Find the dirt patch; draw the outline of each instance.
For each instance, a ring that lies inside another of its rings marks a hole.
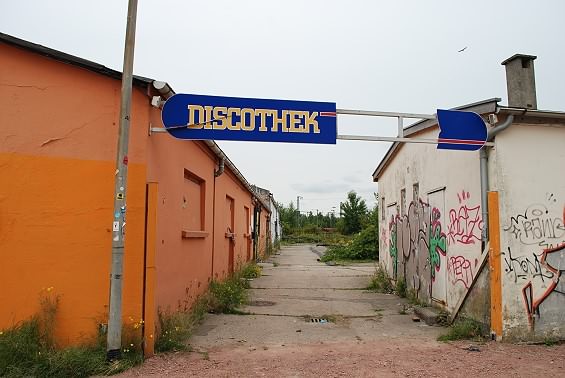
[[[197,353],[184,353],[172,354],[151,358],[141,367],[121,375],[122,377],[143,376],[196,376],[201,377],[280,376],[317,377],[321,376],[336,377],[364,377],[368,376],[391,377],[395,376],[418,377],[522,377],[542,375],[565,376],[565,345],[549,347],[543,346],[526,346],[495,343],[477,344],[466,342],[443,343],[423,341],[399,340],[375,342],[356,342],[295,345],[250,346],[209,350],[207,354]]]

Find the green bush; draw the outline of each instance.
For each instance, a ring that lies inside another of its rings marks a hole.
[[[388,294],[393,293],[394,289],[391,278],[389,276],[386,270],[380,263],[377,267],[375,272],[371,278],[371,280],[367,289],[370,290],[382,293],[386,293]]]
[[[472,319],[468,318],[461,318],[449,327],[447,334],[438,337],[438,341],[447,341],[467,339],[482,339],[484,332],[482,324]]]
[[[336,245],[329,247],[328,251],[322,256],[321,261],[326,262],[330,261],[349,260],[374,260],[378,259],[378,248],[377,229],[376,225],[369,225],[350,240],[346,242],[341,242]]]

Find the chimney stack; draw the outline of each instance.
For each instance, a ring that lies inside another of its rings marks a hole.
[[[522,108],[536,110],[537,106],[535,83],[534,64],[534,60],[538,57],[530,55],[516,54],[501,63],[506,69],[506,75],[508,102],[508,107]]]

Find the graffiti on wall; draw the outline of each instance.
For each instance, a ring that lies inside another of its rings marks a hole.
[[[442,232],[440,220],[441,215],[438,209],[434,208],[432,212],[429,241],[428,249],[429,253],[429,259],[431,267],[432,281],[435,280],[435,274],[440,271],[441,267],[441,261],[440,254],[446,257],[446,235]]]
[[[521,291],[530,327],[533,331],[537,326],[549,329],[562,321],[562,314],[565,307],[565,282],[561,279],[565,266],[565,206],[562,214],[557,215],[549,209],[554,208],[556,200],[551,192],[546,198],[547,204],[537,203],[529,205],[523,212],[511,217],[503,229],[509,233],[509,237],[520,245],[519,251],[528,251],[517,255],[509,245],[504,255],[505,269],[506,275],[512,275],[515,283],[524,282]]]
[[[533,328],[536,321],[544,320],[542,316],[546,313],[556,312],[556,308],[560,313],[563,309],[565,304],[565,283],[560,279],[562,274],[565,270],[565,243],[559,246],[545,249],[540,260],[540,264],[552,274],[551,280],[545,289],[534,289],[531,280],[522,289],[523,296],[530,327]],[[547,306],[547,309],[542,306]]]
[[[480,243],[481,239],[481,234],[483,227],[480,205],[472,206],[469,205],[471,194],[463,189],[460,193],[457,193],[459,203],[459,207],[450,209],[449,214],[448,237],[449,244],[461,243],[462,244],[471,244]]]
[[[397,223],[396,219],[393,215],[389,224],[389,231],[390,235],[389,242],[389,253],[391,257],[393,265],[393,277],[396,278],[397,276],[398,260],[397,237]]]
[[[565,243],[565,229],[564,220],[550,212],[545,204],[532,204],[522,213],[510,218],[509,225],[503,229],[509,232],[514,239],[525,245],[537,245],[546,248],[550,248]]]
[[[410,202],[407,214],[402,216],[393,216],[389,224],[389,236],[388,240],[389,252],[393,262],[393,273],[395,278],[399,271],[401,276],[405,278],[408,287],[412,289],[417,297],[422,288],[429,289],[434,280],[437,272],[442,268],[440,255],[446,257],[447,235],[442,230],[440,209],[434,208],[430,210],[430,205],[420,200]]]
[[[553,278],[553,273],[543,268],[540,259],[544,253],[539,254],[533,253],[529,255],[513,256],[511,247],[507,247],[507,251],[501,254],[504,255],[505,271],[508,274],[512,274],[515,284],[520,280],[526,280],[539,279],[542,283]]]
[[[382,227],[381,230],[380,240],[385,248],[389,247],[388,246],[388,234],[386,228]]]
[[[451,256],[448,261],[448,272],[450,280],[453,285],[459,283],[463,284],[466,289],[468,289],[472,283],[473,279],[473,274],[472,265],[471,261],[463,256]]]

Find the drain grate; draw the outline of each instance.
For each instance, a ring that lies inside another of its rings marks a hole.
[[[328,323],[328,320],[324,318],[310,318],[310,320],[309,321],[313,323]]]

